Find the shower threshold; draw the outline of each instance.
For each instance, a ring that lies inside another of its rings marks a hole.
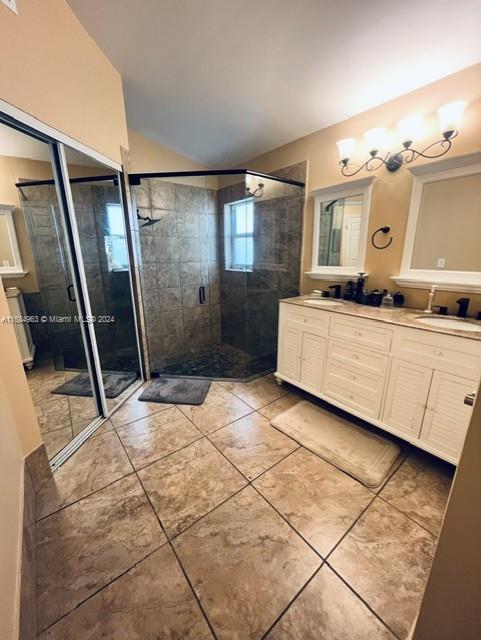
[[[252,356],[229,345],[220,344],[207,352],[185,356],[181,360],[167,365],[159,366],[153,365],[151,372],[153,377],[172,376],[195,378],[205,378],[222,381],[226,380],[241,381],[249,380],[275,370],[275,354],[259,357]]]

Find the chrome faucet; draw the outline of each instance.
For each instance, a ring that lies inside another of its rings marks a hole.
[[[437,288],[437,285],[432,285],[429,294],[428,303],[427,307],[424,311],[424,313],[429,314],[433,313],[432,308],[433,303]]]

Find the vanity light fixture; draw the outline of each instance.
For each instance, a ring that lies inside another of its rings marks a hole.
[[[366,131],[364,135],[370,157],[360,166],[352,165],[350,161],[356,142],[356,138],[347,138],[337,142],[340,158],[341,173],[346,177],[354,176],[362,170],[374,171],[384,165],[390,173],[396,171],[404,164],[410,163],[420,157],[427,158],[437,158],[447,153],[452,145],[452,141],[459,133],[459,125],[468,102],[459,100],[446,104],[438,109],[439,125],[442,137],[421,150],[417,150],[412,146],[415,140],[421,137],[423,121],[421,116],[414,114],[401,119],[397,124],[403,148],[394,153],[388,152],[383,156],[378,153],[387,146],[387,131],[383,128],[376,128]]]

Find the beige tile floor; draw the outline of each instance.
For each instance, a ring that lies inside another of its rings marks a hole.
[[[93,398],[51,394],[54,389],[78,374],[76,372],[62,371],[56,371],[52,361],[47,360],[35,365],[33,369],[27,372],[27,380],[35,407],[43,441],[46,447],[48,457],[51,458],[63,448],[93,420],[97,417],[97,412]],[[123,402],[132,392],[132,385],[115,399],[107,399],[108,409],[112,409],[118,404]]]
[[[386,640],[406,639],[422,597],[452,477],[451,467],[413,449],[381,490],[374,492],[299,445],[269,424],[269,420],[303,397],[293,388],[276,386],[271,375],[251,383],[213,383],[203,407],[175,406],[137,402],[137,393],[116,412],[108,423],[60,468],[38,496],[38,620],[41,640],[153,639],[186,640]]]

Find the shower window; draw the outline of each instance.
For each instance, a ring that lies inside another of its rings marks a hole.
[[[107,257],[109,271],[113,271],[128,270],[129,267],[123,219],[123,212],[120,204],[107,203],[106,207],[107,217],[107,233],[105,236],[105,246]]]
[[[252,271],[253,267],[254,247],[254,204],[252,200],[246,200],[226,205],[225,210],[225,263],[226,269],[242,271]]]

